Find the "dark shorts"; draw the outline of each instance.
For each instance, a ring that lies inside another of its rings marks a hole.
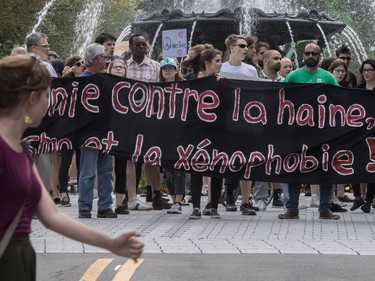
[[[13,281],[11,280],[24,281],[36,281],[36,257],[35,252],[32,246],[28,235],[16,235],[11,238],[9,243],[0,260],[0,280],[6,280]]]

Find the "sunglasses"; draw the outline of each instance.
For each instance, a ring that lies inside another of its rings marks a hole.
[[[237,44],[232,46],[238,46],[238,47],[243,49],[248,47],[248,45],[244,44]]]
[[[139,43],[135,43],[135,46],[138,47],[147,46],[147,43],[145,42],[141,42]]]
[[[49,49],[50,47],[50,45],[48,44],[37,44],[35,45],[41,47],[45,49]]]
[[[309,55],[316,56],[321,54],[318,52],[304,52],[305,57],[306,56],[311,56]]]
[[[76,67],[80,67],[84,65],[84,62],[83,61],[79,61],[76,63],[75,64]]]
[[[339,59],[350,61],[351,59],[351,57],[339,57]]]

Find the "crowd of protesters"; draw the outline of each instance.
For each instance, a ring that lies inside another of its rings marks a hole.
[[[73,151],[63,151],[49,155],[35,155],[37,165],[40,170],[44,184],[50,192],[55,204],[71,208],[69,193],[79,192],[78,211],[78,218],[92,218],[93,198],[98,195],[98,218],[115,218],[119,215],[125,215],[132,211],[146,211],[166,209],[168,214],[181,214],[182,206],[192,202],[193,209],[189,219],[200,219],[202,215],[219,219],[218,206],[221,199],[226,211],[237,211],[235,190],[239,190],[241,197],[240,209],[241,215],[256,215],[258,211],[265,211],[270,203],[274,208],[284,208],[285,213],[279,215],[279,219],[298,219],[299,208],[318,207],[321,219],[340,219],[336,212],[346,212],[346,203],[353,203],[351,211],[361,208],[362,212],[370,212],[375,192],[375,188],[372,183],[347,183],[311,185],[242,181],[230,179],[210,178],[133,162],[121,157],[115,157],[85,148],[78,148]],[[33,53],[44,58],[44,65],[55,79],[71,77],[89,76],[99,72],[104,72],[145,82],[170,82],[197,79],[209,76],[216,76],[220,79],[235,77],[239,79],[266,79],[276,82],[317,83],[327,83],[339,86],[375,90],[375,60],[369,59],[363,62],[357,75],[349,71],[351,56],[350,50],[345,44],[336,50],[336,57],[323,59],[321,46],[311,42],[305,46],[301,66],[295,66],[290,58],[285,57],[282,51],[271,48],[267,42],[258,42],[254,36],[234,34],[227,37],[225,41],[226,49],[223,53],[211,44],[199,44],[191,47],[187,56],[182,61],[175,58],[166,58],[155,61],[149,57],[150,45],[141,34],[133,34],[129,39],[129,51],[119,56],[114,55],[116,37],[108,33],[102,33],[96,38],[94,43],[86,47],[82,56],[76,55],[63,60],[51,50],[45,34],[37,32],[28,36],[26,40],[26,48],[17,46],[12,51],[11,56],[22,53]],[[301,187],[305,188],[305,196],[311,196],[311,203],[307,206],[301,206],[298,201]],[[146,198],[145,203],[138,193],[140,181],[143,174],[146,181],[145,192]],[[171,198],[171,202],[163,196],[161,185],[165,185]],[[201,196],[208,194],[208,204],[201,210]],[[348,196],[344,191],[348,184],[353,190],[353,197]],[[113,207],[113,192],[115,196],[115,206]],[[76,177],[75,185],[70,184]]]

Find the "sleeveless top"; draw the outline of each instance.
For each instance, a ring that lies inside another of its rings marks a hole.
[[[15,235],[20,234],[29,234],[31,231],[31,221],[42,193],[42,187],[33,171],[33,161],[31,156],[28,151],[18,152],[14,151],[5,141],[1,136],[0,139],[0,235],[4,235],[8,226],[10,225],[21,206],[24,204],[24,208],[19,222],[14,232]]]

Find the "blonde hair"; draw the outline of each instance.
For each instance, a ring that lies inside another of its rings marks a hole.
[[[108,65],[107,72],[107,73],[111,73],[111,71],[115,62],[121,62],[123,64],[125,71],[124,77],[128,76],[127,75],[127,66],[125,62],[121,59],[115,59]]]
[[[19,105],[31,91],[35,91],[40,94],[50,86],[51,78],[47,68],[43,65],[41,60],[38,57],[30,55],[16,55],[6,57],[0,60],[0,115],[6,114],[12,111],[15,107]]]

